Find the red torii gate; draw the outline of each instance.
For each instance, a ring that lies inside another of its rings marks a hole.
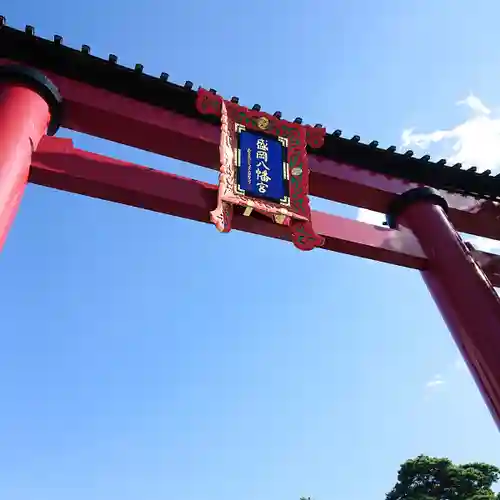
[[[219,146],[220,126],[217,119],[203,117],[186,107],[183,113],[173,112],[171,104],[131,98],[127,89],[108,90],[85,76],[68,78],[72,71],[57,62],[71,57],[78,66],[79,52],[62,46],[61,36],[50,42],[35,37],[33,28],[28,26],[24,32],[8,28],[0,16],[0,247],[4,242],[27,182],[208,223],[209,213],[216,205],[217,186],[162,172],[73,148],[72,140],[53,138],[59,126],[214,169],[219,169]],[[372,173],[376,170],[357,158],[364,147],[380,153],[376,143],[362,145],[356,136],[351,143],[359,149],[349,162],[339,162],[323,154],[309,155],[311,194],[331,200],[386,213],[389,228],[382,228],[320,212],[311,213],[314,230],[326,240],[322,248],[421,270],[422,275],[481,391],[496,422],[500,427],[500,300],[492,287],[500,284],[500,265],[497,256],[476,251],[462,241],[457,231],[500,239],[499,212],[494,202],[500,195],[493,193],[497,185],[487,172],[483,177],[472,168],[469,176],[481,189],[470,189],[450,186],[450,177],[442,182],[444,163],[430,164],[440,168],[428,182],[416,184],[408,181],[406,174]],[[286,241],[290,236],[286,228],[263,218],[245,217],[241,213],[234,216],[233,228]],[[438,191],[429,187],[437,177],[446,190],[474,194],[477,199],[490,200],[475,204],[476,210],[465,210],[453,201],[449,204]],[[81,53],[93,61],[95,79],[99,72],[128,72],[128,78],[153,79],[142,74],[142,65],[131,71],[117,66],[115,55],[106,62],[90,56],[88,46],[83,46]],[[192,99],[195,94],[189,81],[182,87],[166,83],[168,74],[158,80],[165,84],[165,99],[177,97]],[[47,43],[62,51],[56,59],[47,55]],[[389,163],[402,157],[390,149],[383,158]],[[428,162],[428,155],[419,161]]]

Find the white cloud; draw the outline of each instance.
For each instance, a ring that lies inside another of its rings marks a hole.
[[[419,149],[433,152],[439,157],[447,158],[449,164],[461,163],[468,166],[477,166],[478,171],[489,170],[496,173],[500,173],[500,117],[494,118],[490,109],[486,107],[478,97],[472,94],[455,104],[467,107],[469,112],[468,119],[453,128],[446,130],[439,129],[428,133],[415,133],[413,128],[404,130],[401,137],[403,149]],[[358,220],[372,224],[379,225],[383,224],[385,217],[381,214],[364,209],[358,209]],[[466,238],[477,248],[486,251],[500,250],[500,242],[478,237]],[[463,209],[476,210],[479,204],[456,194],[443,193],[448,200],[454,198],[454,205],[461,201]]]
[[[438,143],[442,141],[451,137],[451,131],[435,131],[430,133],[422,134],[414,134],[413,131],[415,129],[407,129],[403,131],[401,138],[402,142],[402,148],[405,149],[410,147],[415,146],[421,149],[428,149],[432,143]]]
[[[437,373],[425,383],[425,389],[429,392],[433,392],[440,391],[446,388],[463,384],[463,374],[468,374],[467,365],[460,355],[452,362],[443,367],[443,371],[441,373]]]
[[[445,384],[445,380],[443,378],[441,374],[435,374],[426,384],[426,388],[431,389],[435,389],[444,385]]]
[[[492,112],[480,101],[480,99],[474,96],[471,92],[468,97],[463,100],[457,102],[457,105],[465,105],[469,107],[473,111],[481,115],[488,115]]]
[[[475,96],[471,94],[465,99],[456,104],[469,107],[470,117],[464,122],[449,130],[440,130],[428,133],[415,134],[412,130],[404,130],[402,136],[402,147],[407,148],[415,147],[428,150],[434,143],[441,146],[438,152],[443,156],[447,158],[450,164],[461,163],[468,165],[476,165],[479,171],[489,169],[493,171],[500,171],[500,118],[491,117],[491,111]]]
[[[454,360],[449,362],[442,366],[440,371],[434,374],[424,385],[424,397],[434,397],[434,395],[443,393],[443,391],[450,391],[462,387],[464,383],[471,380],[467,365],[460,354]]]
[[[372,225],[383,226],[385,221],[385,217],[383,214],[362,208],[358,209],[357,220],[361,222],[367,223]]]
[[[475,236],[470,237],[465,237],[464,239],[470,242],[474,245],[475,249],[481,250],[485,252],[490,252],[497,253],[500,249],[500,241],[494,240],[487,238]]]

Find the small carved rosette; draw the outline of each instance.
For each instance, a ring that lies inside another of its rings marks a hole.
[[[254,210],[269,217],[276,223],[288,226],[291,232],[291,239],[295,246],[301,250],[310,250],[323,244],[323,238],[314,232],[311,221],[311,212],[308,195],[308,170],[306,146],[319,147],[323,144],[325,128],[305,126],[279,119],[266,113],[250,110],[235,103],[226,101],[212,92],[200,88],[197,99],[197,110],[203,114],[212,114],[221,117],[220,160],[220,169],[217,207],[211,213],[211,220],[220,232],[230,232],[234,205],[243,207],[243,214],[249,217]]]

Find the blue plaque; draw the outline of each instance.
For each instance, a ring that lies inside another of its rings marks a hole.
[[[290,192],[287,153],[287,139],[281,137],[277,138],[247,130],[241,125],[237,129],[237,184],[236,189],[238,194],[261,199],[288,206],[290,202]]]

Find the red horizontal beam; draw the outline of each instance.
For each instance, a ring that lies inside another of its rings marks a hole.
[[[200,120],[185,117],[169,111],[50,73],[46,73],[60,89],[65,101],[64,127],[91,135],[214,169],[218,168],[219,127]],[[335,201],[384,213],[391,199],[414,186],[399,179],[390,178],[345,164],[341,164],[323,157],[310,155],[310,189],[312,195]],[[492,204],[484,204],[482,210],[471,211],[463,209],[465,198],[450,200],[450,219],[459,231],[500,240],[500,224],[497,219],[500,213]],[[469,199],[471,205],[475,204],[475,200]]]
[[[209,222],[209,213],[217,204],[217,186],[212,185],[73,148],[72,141],[68,139],[44,138],[34,156],[29,182],[44,186],[133,206],[202,222]],[[403,233],[320,212],[313,212],[313,223],[316,231],[325,237],[324,249],[417,269],[425,269],[426,259],[414,238]],[[238,230],[289,241],[289,229],[264,219],[235,215],[233,227]],[[229,237],[221,234],[220,238]]]
[[[217,186],[193,180],[74,148],[71,139],[44,138],[33,158],[29,182],[44,186],[202,222],[209,223],[209,211],[215,207],[217,202]],[[315,230],[325,238],[324,249],[420,270],[425,269],[427,260],[418,243],[411,234],[371,225],[313,210],[312,216]],[[236,213],[233,227],[238,230],[289,241],[289,232],[287,228],[271,222],[266,218],[245,217]],[[500,276],[495,269],[490,278],[500,286]],[[491,261],[491,256],[477,251],[477,258]]]

